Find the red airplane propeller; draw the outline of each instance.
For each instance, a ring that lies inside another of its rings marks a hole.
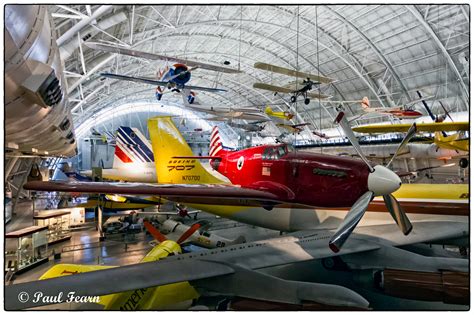
[[[144,221],[144,226],[149,233],[160,243],[167,240],[167,238],[157,229],[148,221]],[[177,244],[181,244],[185,241],[197,230],[202,226],[198,223],[194,223],[188,230],[186,230],[176,242]]]
[[[402,150],[408,142],[416,133],[416,123],[412,125],[405,137],[398,147],[395,154],[386,166],[378,165],[372,166],[364,155],[360,146],[345,116],[344,112],[340,112],[336,118],[335,122],[339,124],[345,133],[346,136],[353,146],[355,150],[367,166],[370,172],[369,177],[369,190],[360,197],[353,205],[329,242],[329,246],[333,252],[338,252],[357,225],[362,218],[370,203],[375,195],[382,195],[386,206],[395,221],[405,235],[407,235],[412,231],[412,226],[410,221],[396,199],[391,193],[397,189],[396,184],[401,185],[401,181],[397,175],[388,169],[388,168],[395,158]],[[379,183],[383,183],[384,188],[377,187]],[[374,184],[371,186],[371,179]]]

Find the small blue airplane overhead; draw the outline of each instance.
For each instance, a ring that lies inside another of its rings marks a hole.
[[[168,90],[179,93],[183,92],[183,100],[189,104],[193,104],[195,99],[195,93],[192,91],[203,91],[216,93],[227,91],[222,89],[189,85],[187,85],[191,78],[191,72],[199,68],[201,69],[225,73],[240,73],[241,71],[226,67],[199,62],[186,60],[178,58],[155,54],[129,49],[96,43],[87,43],[86,45],[90,48],[98,50],[154,60],[162,60],[174,62],[176,63],[159,71],[157,75],[158,79],[139,77],[135,77],[123,75],[107,73],[103,73],[100,75],[109,78],[148,84],[157,86],[155,93],[157,100],[160,101],[164,93]]]

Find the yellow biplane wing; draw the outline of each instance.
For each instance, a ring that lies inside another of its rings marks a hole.
[[[254,88],[266,90],[274,92],[290,94],[295,92],[295,90],[289,88],[278,86],[268,84],[259,82],[257,82],[253,84]],[[315,93],[308,93],[308,97],[311,98],[318,98],[322,99],[329,98],[329,96],[327,95]]]
[[[302,78],[304,79],[309,78],[312,80],[326,84],[328,84],[334,81],[333,79],[329,78],[308,73],[298,71],[265,63],[257,62],[254,64],[254,68],[273,72],[290,76]]]
[[[442,123],[417,123],[417,131],[422,132],[451,131],[469,131],[469,122],[444,122]],[[407,132],[411,125],[411,124],[386,124],[382,125],[370,125],[352,128],[353,131],[361,133],[379,133],[402,132]]]

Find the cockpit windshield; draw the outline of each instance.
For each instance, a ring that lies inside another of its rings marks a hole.
[[[284,144],[286,145],[274,146],[265,148],[262,157],[263,160],[276,160],[280,158],[288,153],[293,152],[295,151],[294,147],[290,144]]]

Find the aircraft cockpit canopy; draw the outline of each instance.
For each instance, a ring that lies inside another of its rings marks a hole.
[[[290,144],[281,144],[283,145],[274,146],[265,148],[261,158],[264,160],[276,160],[287,154],[295,151],[294,147]]]

